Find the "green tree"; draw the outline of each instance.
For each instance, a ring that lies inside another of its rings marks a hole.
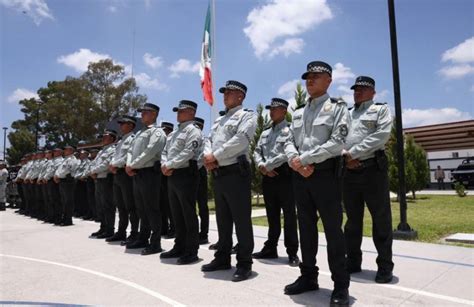
[[[257,205],[259,204],[260,198],[260,194],[262,194],[262,175],[258,169],[257,165],[255,163],[253,156],[256,146],[261,135],[263,131],[269,123],[268,117],[267,115],[263,116],[263,104],[259,103],[256,109],[258,117],[257,118],[257,126],[255,134],[253,139],[250,144],[251,169],[252,174],[252,178],[251,183],[252,191],[257,194]]]
[[[31,152],[35,150],[35,135],[30,130],[23,126],[18,126],[15,131],[9,133],[8,138],[11,146],[7,150],[8,164],[13,165],[19,163],[22,157],[26,154]]]

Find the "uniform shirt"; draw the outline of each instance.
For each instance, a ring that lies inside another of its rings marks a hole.
[[[124,168],[126,164],[127,157],[127,153],[130,147],[132,142],[133,142],[134,136],[133,132],[129,132],[128,134],[124,135],[123,136],[121,140],[117,143],[113,157],[110,163],[113,166],[119,168]]]
[[[35,162],[32,166],[26,177],[26,179],[34,180],[38,179],[39,176],[43,168],[43,166],[47,160],[46,159],[42,159],[40,160],[35,160]]]
[[[340,156],[344,145],[345,138],[348,133],[348,122],[349,120],[347,107],[344,101],[331,99],[328,94],[313,99],[309,98],[307,104],[303,107],[296,109],[293,115],[293,120],[290,127],[290,136],[285,144],[285,152],[289,161],[298,156],[300,157],[302,165],[309,165],[315,163],[320,163],[332,157]]]
[[[135,137],[127,154],[127,161],[126,165],[134,169],[153,167],[156,161],[160,161],[162,152],[166,143],[166,136],[162,128],[156,126],[156,123],[143,128]]]
[[[48,180],[52,179],[54,177],[55,173],[59,166],[63,161],[65,159],[61,156],[59,156],[54,158],[50,161],[53,163],[48,164],[46,171],[43,177],[43,179]]]
[[[345,148],[349,153],[353,159],[365,160],[374,157],[374,152],[381,149],[384,149],[385,145],[389,139],[392,125],[392,118],[388,106],[385,104],[379,104],[375,103],[371,100],[364,102],[357,108],[355,106],[349,113],[351,123],[349,129],[349,133],[346,140]]]
[[[254,155],[253,155],[255,163],[258,167],[263,166],[269,171],[271,171],[276,168],[287,162],[287,157],[284,150],[286,142],[289,136],[289,129],[287,120],[283,120],[283,121],[263,131],[255,148]]]
[[[199,155],[198,153],[197,163],[198,169],[199,169],[204,166],[204,152],[207,140],[207,136],[206,138],[201,132],[201,145],[199,149]]]
[[[25,177],[27,174],[32,164],[32,162],[31,160],[29,161],[21,167],[18,173],[17,178],[21,179],[25,179]]]
[[[52,163],[52,159],[48,159],[43,163],[42,168],[39,174],[38,179],[38,180],[42,180],[45,179],[45,176],[49,167]]]
[[[90,170],[91,175],[92,174],[97,174],[97,178],[106,178],[109,173],[109,165],[115,152],[115,144],[110,144],[105,146],[98,152],[98,153]]]
[[[211,128],[210,135],[206,143],[204,154],[214,153],[213,154],[220,166],[225,166],[237,163],[237,157],[244,155],[248,158],[249,156],[249,144],[254,136],[257,124],[257,115],[251,111],[244,110],[241,105],[227,111],[225,115],[218,117]]]
[[[83,173],[83,177],[88,177],[92,174],[91,171],[94,166],[94,165],[96,161],[95,157],[94,159],[88,159],[89,161],[86,168],[85,169]]]
[[[0,202],[5,203],[6,201],[6,192],[8,175],[8,171],[5,167],[4,169],[0,170]]]
[[[173,131],[168,135],[166,144],[161,156],[161,160],[162,166],[165,166],[169,169],[176,169],[189,167],[189,160],[197,160],[199,156],[199,150],[201,146],[202,138],[202,132],[194,125],[194,121],[188,121],[178,124],[178,129]]]
[[[72,154],[63,159],[62,163],[59,166],[55,172],[55,176],[56,176],[61,179],[67,178],[65,177],[69,175],[72,176],[74,173],[79,164],[79,160]]]
[[[90,162],[91,161],[87,158],[80,160],[80,163],[76,170],[75,169],[74,176],[72,176],[76,179],[79,179],[87,176],[85,174],[89,166]]]

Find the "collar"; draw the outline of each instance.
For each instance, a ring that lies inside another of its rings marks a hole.
[[[241,105],[239,105],[231,109],[228,109],[226,112],[226,116],[231,116],[237,112],[237,111],[242,109],[244,107]]]
[[[128,133],[122,136],[122,139],[125,139],[132,134],[133,134],[133,130]]]
[[[328,93],[325,93],[324,95],[314,98],[308,98],[308,103],[312,105],[314,104],[315,105],[322,103],[329,99],[330,97]]]
[[[374,102],[372,101],[374,100],[369,100],[362,102],[358,107],[355,103],[354,108],[354,109],[358,111],[363,111],[370,107]]]
[[[279,123],[275,125],[272,125],[272,130],[280,130],[287,126],[287,124],[288,124],[286,120],[285,119],[283,120]]]
[[[188,126],[190,124],[194,123],[194,120],[190,120],[190,121],[183,122],[178,124],[178,129],[181,130]]]

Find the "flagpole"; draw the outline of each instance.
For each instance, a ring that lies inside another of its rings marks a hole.
[[[217,73],[216,56],[216,51],[215,44],[216,46],[215,33],[216,29],[215,24],[216,20],[215,16],[215,0],[211,0],[211,14],[212,36],[212,42],[211,46],[212,50],[212,54],[213,58],[211,59],[212,67],[212,82],[214,86],[213,85],[212,93],[214,100],[214,102],[211,108],[210,122],[209,127],[211,127],[214,121],[217,117],[217,108],[216,104],[218,103],[216,93],[216,87],[217,83],[216,82],[217,78],[216,77]]]

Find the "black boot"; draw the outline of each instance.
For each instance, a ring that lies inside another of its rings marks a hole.
[[[304,276],[300,276],[294,283],[287,285],[284,289],[284,293],[287,295],[292,295],[299,294],[310,291],[319,290],[319,286],[316,279]]]

